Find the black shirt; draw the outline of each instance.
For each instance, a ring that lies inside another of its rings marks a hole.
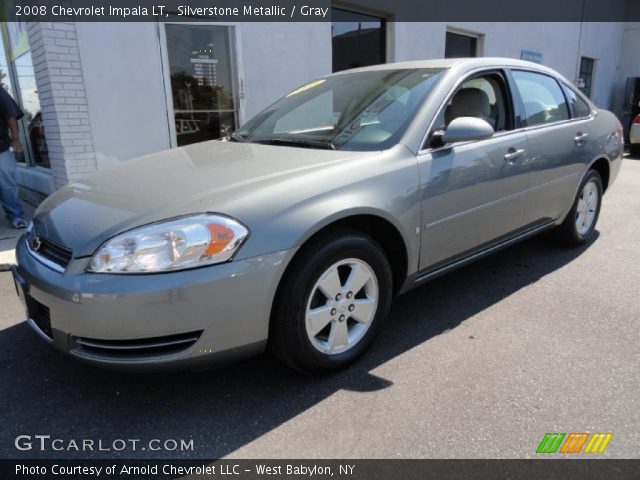
[[[4,88],[0,85],[0,153],[5,151],[10,148],[11,140],[9,134],[9,119],[13,117],[17,120],[21,119],[23,117],[23,113],[18,105]]]

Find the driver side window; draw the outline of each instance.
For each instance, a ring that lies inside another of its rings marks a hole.
[[[453,119],[460,117],[476,117],[487,121],[496,132],[509,130],[513,128],[511,109],[507,94],[506,84],[501,74],[494,72],[477,76],[465,81],[448,101],[446,105],[440,112],[434,123],[433,131],[444,130]],[[428,138],[429,146],[433,146]]]

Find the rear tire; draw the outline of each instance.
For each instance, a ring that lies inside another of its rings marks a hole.
[[[581,183],[571,208],[564,221],[555,231],[557,239],[562,243],[568,246],[579,246],[585,243],[592,237],[599,215],[601,207],[603,189],[601,175],[594,169],[588,171]]]
[[[293,260],[278,288],[271,320],[269,339],[269,348],[281,360],[295,369],[305,373],[320,373],[345,367],[362,355],[373,342],[390,307],[392,296],[392,275],[390,266],[382,248],[371,238],[357,231],[341,230],[311,241],[303,247]]]
[[[640,144],[630,144],[629,151],[630,151],[630,155],[635,156],[640,156]]]

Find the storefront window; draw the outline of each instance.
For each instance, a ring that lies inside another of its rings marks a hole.
[[[167,45],[175,122],[175,128],[178,146],[219,138],[229,135],[236,128],[237,108],[235,100],[234,65],[232,50],[232,34],[231,27],[215,25],[187,25],[167,24],[166,29]]]
[[[17,156],[18,160],[33,166],[50,167],[44,129],[31,54],[29,47],[26,23],[22,22],[2,23],[2,56],[0,56],[0,81],[20,106],[24,113],[21,123],[20,134],[25,154]]]
[[[9,64],[3,39],[3,35],[0,35],[0,86],[13,95],[13,91],[9,74]]]
[[[25,134],[27,138],[28,148],[32,163],[37,166],[50,167],[42,117],[35,79],[35,75],[30,52],[26,52],[14,61],[15,66],[17,81],[20,87],[20,96],[21,104],[24,114],[22,123]]]

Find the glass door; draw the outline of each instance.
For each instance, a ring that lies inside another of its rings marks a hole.
[[[166,24],[166,40],[169,65],[170,86],[172,96],[176,137],[178,146],[219,138],[229,135],[237,126],[238,116],[235,81],[235,56],[233,46],[233,30],[230,26],[212,25]]]

